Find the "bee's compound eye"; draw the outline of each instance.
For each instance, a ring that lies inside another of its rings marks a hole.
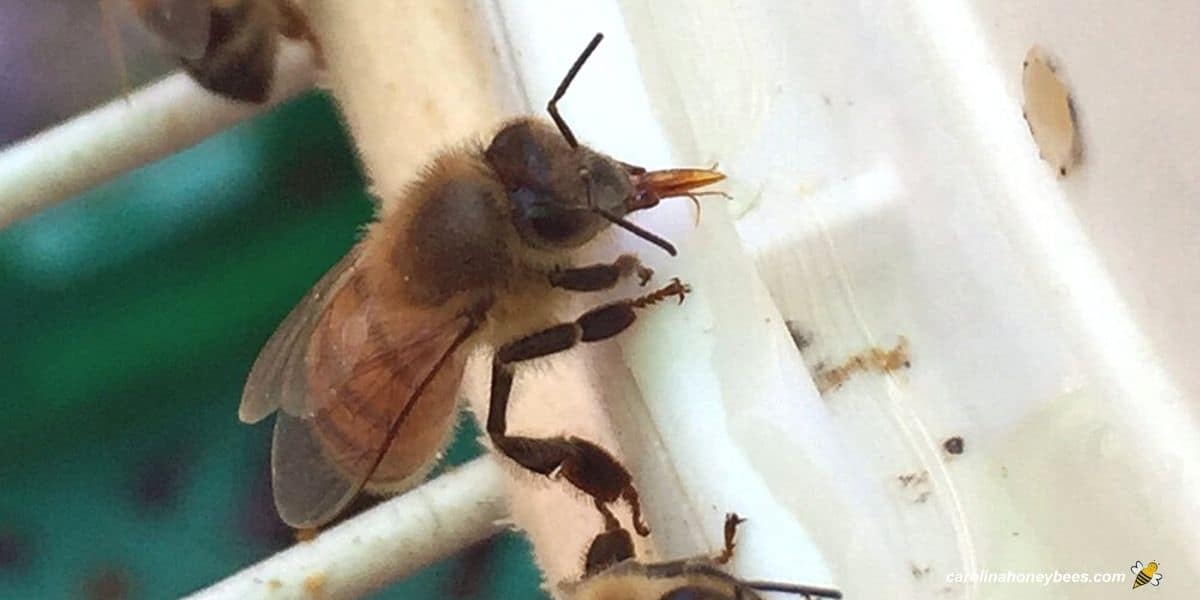
[[[507,189],[516,189],[524,187],[545,190],[554,189],[555,173],[561,173],[560,169],[569,168],[571,152],[557,134],[543,125],[532,121],[518,121],[507,126],[496,135],[485,152],[486,160]]]
[[[583,244],[594,235],[599,226],[597,217],[584,211],[563,210],[557,198],[548,194],[536,192],[524,188],[509,194],[514,203],[516,222],[518,230],[525,241],[536,247],[549,248],[575,247]]]

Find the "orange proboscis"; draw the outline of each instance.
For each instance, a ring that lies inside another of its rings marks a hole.
[[[637,192],[628,205],[628,210],[631,212],[656,206],[662,199],[673,197],[685,196],[691,199],[696,208],[696,224],[699,224],[701,209],[697,196],[710,195],[719,195],[729,199],[729,195],[724,192],[716,190],[702,191],[692,191],[723,180],[726,176],[714,169],[679,168],[645,172],[635,172],[632,176]]]
[[[656,206],[661,199],[682,196],[696,196],[694,190],[723,180],[726,175],[711,169],[668,169],[641,173],[632,176],[637,190],[636,194],[629,204],[629,210],[633,211]],[[707,194],[710,192],[702,192],[699,194]]]

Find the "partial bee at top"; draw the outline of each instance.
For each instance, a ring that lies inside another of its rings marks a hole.
[[[271,91],[281,36],[311,44],[318,63],[322,61],[321,47],[304,14],[291,0],[127,0],[145,27],[158,36],[193,80],[206,89],[221,96],[242,102],[261,103],[267,100]]]

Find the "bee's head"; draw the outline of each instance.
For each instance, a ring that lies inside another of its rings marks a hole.
[[[621,219],[628,213],[627,199],[634,196],[635,190],[629,176],[617,162],[584,146],[571,147],[550,125],[531,119],[522,119],[505,126],[493,139],[485,153],[487,160],[503,184],[512,203],[514,223],[524,242],[532,246],[545,249],[578,247],[590,240],[611,222],[602,214]]]
[[[513,206],[513,220],[524,242],[534,247],[548,249],[566,249],[581,246],[610,224],[617,225],[675,255],[675,249],[669,242],[625,220],[629,212],[653,206],[664,198],[691,194],[691,190],[721,180],[724,176],[712,170],[680,169],[653,172],[617,161],[580,144],[558,112],[557,104],[584,63],[604,37],[598,33],[573,64],[546,107],[557,129],[533,119],[519,119],[508,124],[496,134],[485,152],[486,159],[504,186]]]
[[[486,159],[504,186],[512,203],[514,223],[523,241],[531,246],[544,249],[575,248],[589,241],[610,224],[618,225],[674,254],[674,248],[665,240],[625,220],[627,213],[653,206],[663,198],[690,194],[691,190],[720,180],[724,176],[715,171],[699,169],[676,169],[652,172],[617,161],[563,136],[552,125],[533,119],[520,119],[505,126],[495,136],[485,152]]]

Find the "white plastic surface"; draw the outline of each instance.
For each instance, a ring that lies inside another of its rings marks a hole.
[[[720,163],[736,196],[737,232],[753,256],[769,299],[745,260],[725,251],[729,233],[709,200],[699,232],[689,233],[685,206],[664,207],[638,221],[682,242],[680,261],[655,264],[660,274],[681,274],[698,288],[689,305],[653,317],[686,321],[671,340],[636,334],[623,343],[641,398],[612,412],[626,454],[668,457],[636,474],[650,499],[659,553],[673,557],[712,546],[719,512],[736,509],[751,517],[734,571],[756,577],[835,582],[852,598],[1122,598],[1131,592],[1133,562],[1159,561],[1163,583],[1149,592],[1163,598],[1192,597],[1200,572],[1200,436],[1195,415],[1200,373],[1192,367],[1191,350],[1200,328],[1192,305],[1200,295],[1200,215],[1194,163],[1200,149],[1196,68],[1200,7],[1185,1],[1153,4],[876,2],[845,3],[628,1],[561,8],[503,9],[527,92],[536,107],[561,76],[564,50],[580,47],[596,28],[610,35],[563,105],[580,138],[623,159],[650,165]],[[1054,53],[1073,92],[1086,154],[1074,173],[1061,181],[1040,158],[1021,116],[1021,59],[1034,43]],[[809,333],[808,364],[833,363],[864,349],[908,339],[912,368],[891,376],[861,375],[818,397],[775,309]],[[948,575],[982,573],[1126,573],[1123,584],[948,583]],[[663,479],[683,489],[684,505],[664,505]],[[963,455],[947,456],[941,442],[952,435],[965,439]],[[640,416],[653,424],[633,434]]]

